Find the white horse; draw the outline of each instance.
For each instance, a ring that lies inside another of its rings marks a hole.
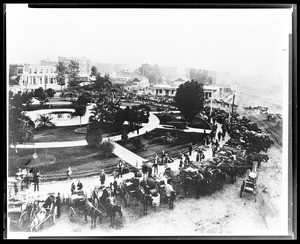
[[[47,212],[46,214],[46,210],[45,208],[41,208],[41,209],[36,215],[32,221],[30,225],[30,230],[31,232],[36,231],[37,231],[39,226],[43,223],[46,218]]]

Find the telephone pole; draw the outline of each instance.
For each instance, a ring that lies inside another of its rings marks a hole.
[[[233,96],[232,107],[231,118],[230,125],[232,125],[233,114],[234,110],[234,105],[235,95],[235,91],[234,89]]]

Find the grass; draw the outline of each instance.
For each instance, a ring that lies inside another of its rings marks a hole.
[[[179,140],[175,145],[166,142],[158,141],[157,138],[163,136],[168,132],[173,136],[175,136],[176,131],[161,129],[155,129],[152,131],[139,137],[145,138],[148,141],[149,145],[146,151],[138,150],[134,147],[132,142],[134,138],[129,139],[126,143],[119,141],[118,143],[126,148],[144,158],[148,158],[149,159],[154,157],[156,153],[160,154],[163,150],[171,156],[177,156],[180,152],[187,151],[189,143],[193,141],[193,144],[198,144],[202,142],[204,138],[204,135],[199,133],[187,132],[177,131]]]
[[[81,134],[74,132],[75,129],[80,128],[87,127],[82,125],[81,127],[77,125],[75,126],[70,126],[56,127],[39,129],[34,131],[34,137],[33,141],[36,142],[55,142],[70,141],[85,140],[86,138],[86,134]],[[117,128],[112,125],[106,124],[105,126],[101,127],[104,133],[102,134],[102,138],[121,134],[124,129],[128,130],[128,126],[124,125],[122,129],[117,130],[115,129]]]
[[[104,169],[106,173],[112,173],[116,169],[118,161],[121,159],[113,154],[110,158],[105,158],[98,149],[93,149],[86,146],[80,147],[58,148],[53,148],[37,149],[38,156],[45,154],[54,156],[56,159],[55,163],[39,165],[37,166],[40,171],[43,178],[50,180],[51,179],[56,180],[67,179],[67,175],[66,173],[69,166],[75,175],[79,176],[85,175],[90,176],[99,174],[101,169]],[[14,151],[14,149],[10,149],[9,154],[8,172],[8,176],[14,176],[18,169],[18,168],[33,167],[29,164],[25,166],[26,160],[16,160],[23,157],[26,158],[26,155],[32,155],[33,151],[32,149],[18,149],[17,155]],[[125,163],[125,165],[132,169],[134,168],[130,164]]]

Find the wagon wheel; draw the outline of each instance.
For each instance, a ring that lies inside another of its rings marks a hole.
[[[128,193],[129,192],[125,192],[124,197],[125,206],[127,207],[129,205],[130,197]]]
[[[240,189],[240,198],[242,198],[242,194],[244,190],[245,183],[244,179]]]
[[[23,230],[26,225],[26,223],[28,219],[29,216],[27,215],[30,214],[26,211],[24,211],[21,215],[18,222],[18,226],[20,230]]]
[[[75,218],[76,214],[76,213],[73,207],[69,207],[68,214],[70,221],[73,222]]]

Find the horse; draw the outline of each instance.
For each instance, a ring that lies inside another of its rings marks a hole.
[[[153,200],[150,194],[145,194],[145,192],[142,187],[140,187],[136,190],[135,195],[136,202],[135,200],[135,206],[139,206],[138,205],[139,200],[143,205],[143,214],[146,215],[147,215],[148,205],[151,205]]]
[[[115,221],[116,213],[119,213],[119,215],[122,219],[123,214],[121,208],[121,206],[116,204],[115,201],[114,197],[109,197],[105,200],[106,206],[107,216],[111,217],[110,218],[110,226],[112,229],[115,225]]]
[[[94,206],[91,202],[86,199],[84,207],[85,222],[87,223],[87,216],[90,216],[91,218],[91,229],[96,228],[96,221],[99,216],[99,220],[101,224],[102,222],[103,215],[101,211]]]

